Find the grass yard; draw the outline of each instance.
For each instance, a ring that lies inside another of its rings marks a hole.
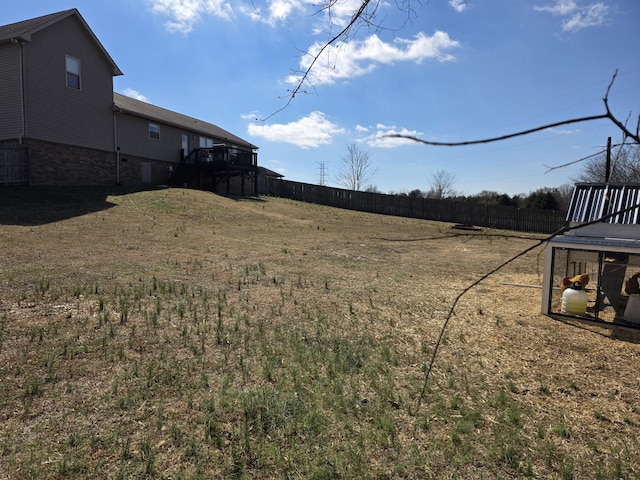
[[[495,479],[499,478],[640,479],[640,332],[564,323],[540,315],[542,249],[538,249],[489,278],[462,298],[449,325],[423,396],[424,373],[452,302],[467,285],[535,241],[532,236],[498,231],[469,232],[452,230],[449,224],[366,214],[272,198],[236,200],[201,191],[173,189],[129,193],[79,190],[29,190],[0,188],[0,479],[184,479],[239,478],[290,479]]]

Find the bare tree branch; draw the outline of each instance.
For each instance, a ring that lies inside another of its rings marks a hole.
[[[598,115],[576,118],[553,123],[522,131],[497,137],[470,141],[456,142],[437,142],[425,140],[417,137],[399,134],[389,134],[388,137],[395,138],[402,138],[415,141],[426,145],[435,146],[464,146],[491,143],[505,140],[538,132],[543,130],[560,126],[604,119],[609,119],[622,131],[625,136],[640,144],[640,115],[635,134],[627,129],[626,125],[616,118],[611,111],[608,104],[608,97],[618,72],[616,70],[613,75],[612,79],[607,88],[606,93],[603,99],[606,109],[606,113]]]
[[[639,117],[637,126],[635,134],[628,129],[625,124],[618,120],[612,113],[608,104],[608,96],[611,88],[616,77],[618,72],[616,70],[610,83],[607,89],[606,95],[603,99],[605,105],[607,118],[608,118],[623,132],[624,136],[633,139],[636,143],[640,143],[640,138],[639,134],[640,128],[640,115]]]
[[[400,134],[389,134],[388,137],[395,138],[402,138],[415,141],[426,145],[435,146],[447,146],[451,147],[460,146],[465,146],[490,143],[501,141],[517,137],[526,135],[547,129],[570,124],[604,119],[608,118],[607,113],[593,116],[582,117],[553,123],[514,133],[485,139],[457,142],[437,142],[422,139],[418,137]]]
[[[359,8],[352,16],[350,20],[344,28],[323,45],[316,55],[314,55],[310,64],[304,72],[294,88],[290,92],[287,102],[280,108],[276,110],[262,120],[265,121],[286,109],[293,101],[297,94],[301,92],[312,70],[325,50],[342,38],[347,36],[364,14],[368,6],[375,0],[363,0]],[[320,10],[330,10],[335,3],[335,0],[331,0]],[[374,1],[379,2],[379,0]]]
[[[587,160],[594,157],[601,155],[607,151],[602,149],[601,151],[579,159],[566,163],[560,165],[554,166],[542,165],[548,169],[544,172],[545,174],[555,170],[561,169]]]

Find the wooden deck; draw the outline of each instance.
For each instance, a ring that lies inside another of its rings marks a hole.
[[[172,185],[186,186],[194,188],[217,191],[220,184],[224,182],[226,194],[231,192],[231,178],[240,177],[241,195],[245,195],[245,185],[247,181],[253,182],[253,192],[257,193],[258,174],[257,153],[223,145],[215,145],[210,148],[200,148],[192,150],[188,155],[182,157],[181,161],[173,173],[171,180]]]

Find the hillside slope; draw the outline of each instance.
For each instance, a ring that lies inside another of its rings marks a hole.
[[[474,280],[536,240],[507,232],[455,232],[448,224],[364,214],[274,198],[238,200],[194,190],[170,189],[132,193],[114,192],[1,193],[0,224],[0,379],[0,478],[637,478],[640,473],[640,339],[638,333],[562,323],[540,315],[541,250],[500,271],[463,297],[450,324],[423,399],[424,370],[453,299]]]

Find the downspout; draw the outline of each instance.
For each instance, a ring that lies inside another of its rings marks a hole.
[[[21,119],[22,121],[21,129],[21,133],[19,136],[18,142],[20,145],[23,144],[23,138],[26,137],[27,132],[26,131],[26,114],[25,95],[24,74],[23,70],[24,68],[24,64],[23,60],[24,52],[23,48],[24,40],[15,37],[11,38],[11,43],[19,45],[20,50],[19,57],[20,90]]]
[[[114,105],[113,125],[114,131],[114,150],[116,154],[116,184],[120,187],[120,148],[117,141],[117,115],[122,112],[122,109],[117,107]]]

